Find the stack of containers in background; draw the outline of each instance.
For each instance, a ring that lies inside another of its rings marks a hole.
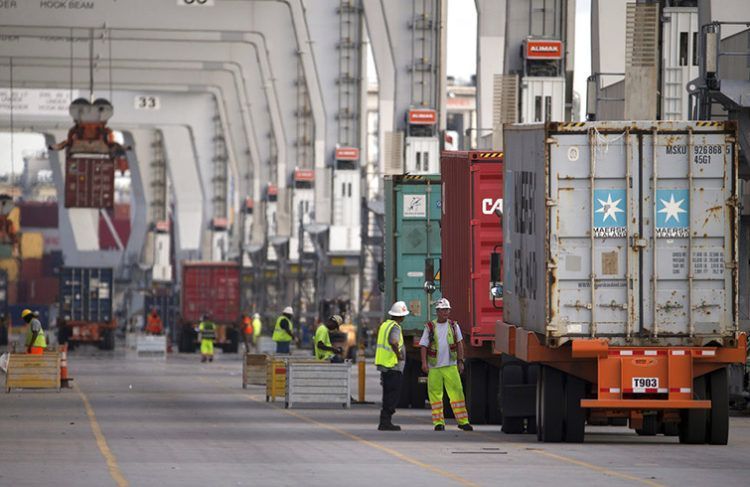
[[[18,202],[21,232],[20,241],[20,264],[18,272],[16,304],[38,311],[43,318],[49,313],[49,307],[56,304],[58,300],[59,286],[58,280],[59,268],[64,264],[60,244],[57,202],[27,202]],[[49,320],[43,319],[42,323],[46,328]],[[13,280],[9,273],[9,281]]]

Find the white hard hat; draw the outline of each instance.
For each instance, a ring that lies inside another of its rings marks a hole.
[[[436,309],[451,309],[451,306],[449,301],[445,298],[442,298],[437,301],[436,305]]]
[[[396,301],[392,306],[388,313],[389,315],[398,317],[405,316],[409,315],[409,311],[404,301]]]
[[[284,308],[282,313],[285,314],[293,315],[293,310],[291,306],[288,306]]]

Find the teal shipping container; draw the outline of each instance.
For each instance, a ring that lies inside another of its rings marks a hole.
[[[384,309],[386,313],[394,301],[403,300],[411,311],[402,324],[405,335],[421,334],[426,322],[435,318],[434,302],[440,299],[440,270],[441,244],[440,223],[442,202],[440,176],[417,176],[399,175],[385,177],[385,220],[384,269]]]

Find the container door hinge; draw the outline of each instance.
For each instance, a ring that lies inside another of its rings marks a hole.
[[[557,206],[557,204],[556,200],[549,198],[547,198],[545,202],[546,206],[549,207]]]
[[[556,144],[558,143],[558,139],[554,137],[549,137],[546,139],[546,143],[551,145],[552,144]]]
[[[592,308],[592,304],[590,303],[582,303],[578,300],[577,299],[575,303],[567,303],[564,305],[565,307],[574,308],[577,310],[584,309],[591,310]]]

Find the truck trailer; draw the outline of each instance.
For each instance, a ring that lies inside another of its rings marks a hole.
[[[727,444],[729,432],[727,366],[746,362],[746,337],[738,327],[738,224],[739,220],[737,132],[733,122],[660,122],[644,121],[529,124],[505,127],[504,232],[504,310],[496,325],[495,351],[541,365],[536,384],[536,433],[542,442],[582,442],[586,423],[609,418],[625,418],[640,435],[678,435],[682,444]],[[513,408],[513,396],[502,398]]]
[[[185,353],[194,353],[199,345],[196,328],[205,314],[217,325],[215,345],[225,353],[237,353],[239,344],[241,319],[240,300],[240,268],[237,262],[182,262],[179,351]]]
[[[63,344],[68,343],[68,349],[72,349],[79,344],[94,344],[103,350],[113,350],[115,346],[115,335],[116,323],[113,313],[114,287],[113,268],[62,267],[60,273],[58,332],[58,343]]]

